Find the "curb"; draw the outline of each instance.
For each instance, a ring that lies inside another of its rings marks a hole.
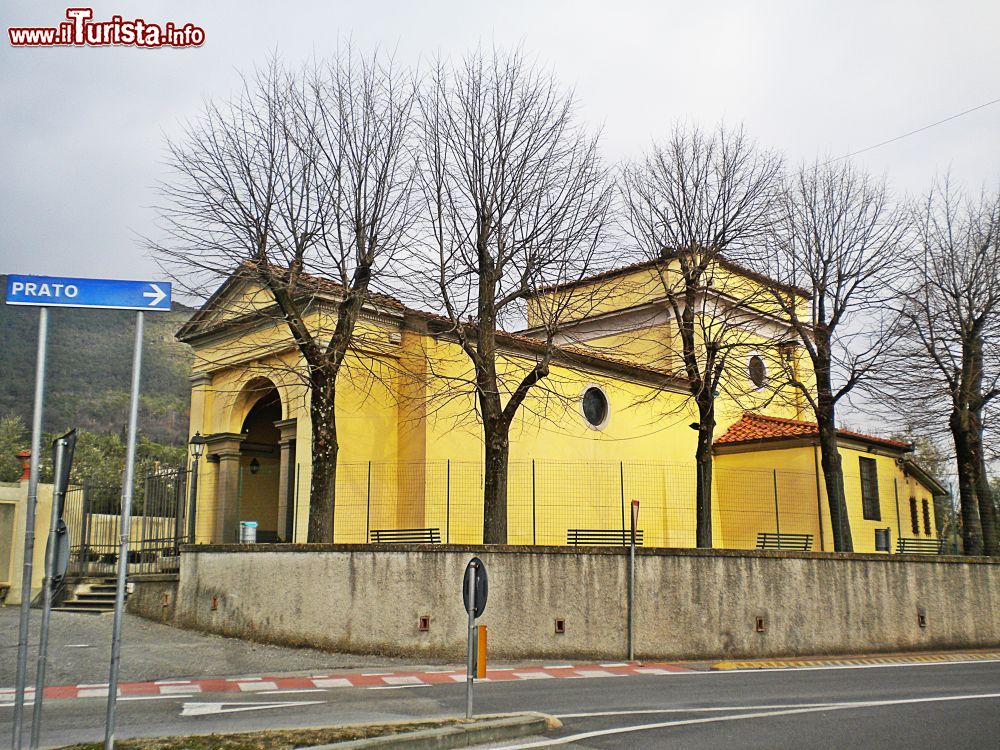
[[[374,688],[465,683],[465,668],[418,671],[373,672],[339,672],[305,676],[267,676],[224,678],[169,679],[150,682],[119,682],[119,696],[160,696],[173,695],[189,697],[200,694],[234,692],[241,693],[308,689],[359,688]],[[599,664],[568,664],[541,666],[492,668],[480,682],[499,682],[535,679],[616,677],[632,675],[665,675],[692,670],[672,663],[618,662]],[[107,698],[108,689],[106,683],[45,687],[45,699]],[[15,688],[0,687],[0,707],[14,700]],[[25,693],[30,699],[35,692],[29,687]]]
[[[374,750],[380,748],[414,750],[448,750],[542,734],[551,729],[559,729],[563,724],[553,717],[538,713],[524,713],[480,720],[474,720],[470,723],[331,744],[307,747],[301,750]]]
[[[1000,659],[1000,652],[960,652],[954,653],[920,654],[887,656],[847,657],[792,659],[741,660],[730,660],[715,662],[710,667],[711,671],[789,669],[830,666],[861,666],[911,664],[915,665],[964,662],[971,662]]]

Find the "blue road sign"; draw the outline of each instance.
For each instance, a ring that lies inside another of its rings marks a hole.
[[[171,307],[171,283],[163,282],[14,275],[8,276],[6,303],[12,305],[140,310],[145,311],[169,311]]]

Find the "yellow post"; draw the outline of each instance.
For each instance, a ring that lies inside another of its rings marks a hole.
[[[476,657],[476,677],[481,678],[485,677],[487,669],[487,625],[477,625],[477,631],[476,646],[477,650]]]

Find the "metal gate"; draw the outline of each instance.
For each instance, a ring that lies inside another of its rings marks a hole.
[[[152,573],[176,570],[178,562],[177,546],[186,542],[185,508],[189,473],[185,468],[157,469],[140,478],[135,489],[129,536],[128,573]],[[67,492],[63,517],[68,527],[71,542],[70,573],[83,576],[115,575],[117,568],[122,530],[121,506],[122,489],[120,484],[111,485],[85,481]]]

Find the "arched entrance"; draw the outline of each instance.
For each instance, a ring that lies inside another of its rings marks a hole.
[[[236,512],[239,521],[257,521],[257,542],[275,542],[280,540],[279,529],[284,525],[279,523],[279,499],[281,487],[281,431],[277,425],[283,417],[279,393],[273,384],[267,383],[271,387],[257,389],[254,395],[260,394],[247,413],[240,428],[243,438],[240,448],[239,500]]]

